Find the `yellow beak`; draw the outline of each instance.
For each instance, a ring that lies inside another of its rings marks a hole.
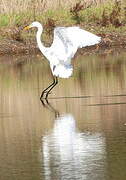
[[[27,30],[31,28],[30,26],[27,26],[23,28],[25,29],[23,30]]]

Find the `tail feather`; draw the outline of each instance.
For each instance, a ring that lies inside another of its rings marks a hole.
[[[68,78],[72,75],[73,69],[72,65],[66,65],[68,66],[60,64],[59,64],[54,66],[52,66],[54,67],[50,69],[52,69],[53,76],[54,75],[61,78]]]

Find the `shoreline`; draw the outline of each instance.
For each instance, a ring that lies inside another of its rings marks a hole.
[[[24,6],[24,1],[21,2],[22,10],[20,5],[21,12],[17,7],[19,6],[13,6],[7,9],[3,5],[2,3],[3,11],[0,16],[0,55],[16,55],[25,54],[23,55],[31,54],[40,53],[35,38],[35,31],[23,31],[23,28],[28,25],[32,22],[36,20],[43,24],[43,40],[45,45],[49,46],[52,39],[53,29],[58,26],[65,26],[63,27],[72,26],[78,26],[85,30],[95,34],[102,37],[102,41],[99,45],[99,49],[103,50],[105,49],[126,48],[126,7],[124,1],[110,1],[110,0],[97,3],[97,0],[94,4],[87,1],[87,3],[75,0],[72,5],[71,3],[64,8],[60,4],[55,2],[58,8],[52,8],[44,7],[44,12],[41,8],[46,4],[42,1],[36,3],[36,1],[32,2],[32,1]],[[90,47],[86,47],[81,50],[85,53],[91,53],[95,52],[96,47],[92,46]],[[98,47],[97,50],[98,53]]]
[[[0,40],[0,56],[9,55],[24,55],[41,54],[41,53],[38,47],[37,48],[37,44],[36,40],[31,40],[27,42],[22,41],[18,41],[9,39],[2,39],[4,40]],[[116,35],[110,34],[97,34],[97,35],[102,37],[102,42],[100,44],[92,46],[81,48],[83,49],[79,49],[80,52],[86,54],[91,54],[97,52],[97,53],[103,51],[109,50],[114,51],[114,49],[126,49],[126,37],[125,35],[123,36],[115,34]]]

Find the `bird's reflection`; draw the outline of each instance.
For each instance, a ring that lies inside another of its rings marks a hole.
[[[49,102],[48,99],[43,99],[45,100],[42,99],[40,100],[43,106],[44,107],[50,111],[54,113],[55,117],[56,118],[60,116],[59,111],[52,106]]]
[[[76,126],[76,122],[74,116],[71,114],[66,113],[68,114],[59,115],[55,120],[54,125],[52,131],[45,135],[42,139],[42,150],[43,172],[44,176],[46,180],[55,179],[91,179],[95,180],[100,179],[104,180],[105,154],[105,142],[104,138],[100,133],[80,132],[78,130]],[[54,113],[58,112],[53,109]],[[50,109],[50,104],[47,103]],[[43,104],[44,106],[45,108],[45,104]],[[52,112],[52,107],[51,110]],[[94,175],[95,172],[95,177]]]

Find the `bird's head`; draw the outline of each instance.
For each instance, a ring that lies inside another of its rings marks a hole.
[[[39,22],[35,21],[28,26],[24,27],[24,30],[27,30],[33,27],[41,28],[42,26]]]

